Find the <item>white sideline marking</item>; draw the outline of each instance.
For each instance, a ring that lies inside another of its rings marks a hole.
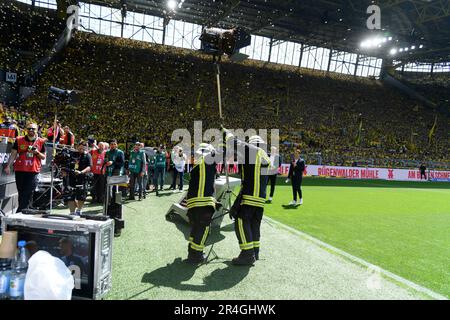
[[[271,221],[269,224],[274,224],[278,226],[294,233],[314,243],[319,246],[327,249],[337,254],[345,257],[354,262],[355,262],[372,270],[376,270],[386,277],[390,278],[407,286],[421,293],[425,294],[434,299],[439,300],[448,300],[448,298],[433,291],[408,280],[370,263],[362,259],[352,255],[344,251],[330,245],[303,232],[286,225],[280,222],[274,220],[267,216],[264,216],[264,219]]]

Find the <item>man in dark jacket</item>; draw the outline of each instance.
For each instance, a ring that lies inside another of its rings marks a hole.
[[[421,181],[423,179],[427,180],[426,169],[426,168],[425,164],[422,163],[419,169],[420,169],[420,177]]]
[[[289,203],[290,206],[303,205],[302,192],[301,188],[302,182],[303,174],[306,168],[304,159],[300,158],[300,150],[297,149],[295,152],[293,161],[291,163],[289,171],[288,178],[285,183],[292,181],[293,201]],[[299,202],[297,202],[297,194],[299,197]]]
[[[281,166],[281,158],[276,147],[271,147],[270,161],[271,163],[271,169],[269,172],[270,190],[269,200],[266,202],[271,203],[274,195],[276,183],[278,175],[278,171]]]

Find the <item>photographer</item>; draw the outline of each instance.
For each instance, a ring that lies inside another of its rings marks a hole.
[[[78,144],[78,157],[75,161],[74,166],[67,172],[68,176],[68,181],[70,193],[66,199],[68,203],[70,214],[80,215],[84,205],[87,195],[87,179],[86,175],[91,171],[92,165],[92,158],[88,151],[88,143],[83,141]]]
[[[16,183],[19,199],[19,204],[17,212],[22,212],[22,210],[28,208],[34,191],[37,185],[37,176],[41,170],[42,162],[46,157],[45,152],[44,139],[37,137],[37,124],[33,123],[27,124],[27,136],[19,136],[14,143],[10,157],[4,171],[8,176],[10,173],[10,165],[15,161],[14,166]]]

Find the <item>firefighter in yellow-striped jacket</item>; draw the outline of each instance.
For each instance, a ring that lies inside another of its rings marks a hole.
[[[226,150],[231,151],[236,154],[239,165],[242,183],[240,192],[235,202],[231,211],[231,215],[235,220],[235,230],[241,251],[239,256],[231,261],[235,265],[253,265],[255,261],[259,259],[260,239],[260,229],[266,198],[266,189],[270,165],[270,159],[267,154],[261,147],[267,146],[265,142],[260,136],[254,136],[250,137],[248,143],[243,142],[233,136],[231,132],[223,128],[226,144]],[[226,156],[229,157],[229,151]]]
[[[214,189],[216,174],[216,168],[217,164],[214,157],[216,152],[212,145],[205,143],[201,143],[196,153],[197,159],[191,172],[188,192],[187,197],[188,216],[191,224],[191,230],[188,248],[188,257],[185,261],[189,263],[196,264],[205,262],[205,257],[204,252],[205,244],[209,234],[210,226],[215,210],[216,202],[214,196]]]

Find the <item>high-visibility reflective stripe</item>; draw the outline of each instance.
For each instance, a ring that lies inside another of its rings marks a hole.
[[[243,195],[243,199],[252,201],[257,202],[265,203],[265,199],[260,197],[256,197],[248,195]]]
[[[208,203],[204,202],[206,203],[200,203],[188,204],[187,207],[189,209],[201,207],[214,207],[215,205],[215,203]]]
[[[258,241],[254,241],[253,244],[254,248],[259,248],[260,246],[260,242]]]
[[[204,249],[204,246],[201,246],[196,244],[192,241],[190,241],[190,244],[191,248],[197,251],[201,251],[201,253]]]
[[[203,237],[201,241],[201,244],[199,245],[204,246],[209,232],[209,227],[206,227]]]
[[[238,218],[238,225],[241,238],[241,240],[243,244],[247,244],[247,243],[244,230],[243,225],[243,220],[240,218]]]
[[[205,174],[206,176],[205,169],[205,161],[203,158],[202,161],[200,165],[200,175],[199,186],[199,190],[198,197],[202,197],[204,196],[205,182]]]
[[[260,206],[264,206],[265,203],[258,202],[250,200],[245,199],[241,201],[241,204],[245,203],[249,203],[251,204]]]
[[[209,204],[213,205],[216,203],[212,200],[201,200],[199,201],[194,201],[187,203],[188,205],[195,204]]]
[[[258,150],[256,157],[254,173],[254,185],[253,196],[257,197],[258,195],[259,197],[259,193],[260,187],[259,189],[260,183],[260,151]]]
[[[216,199],[213,197],[197,197],[195,198],[191,198],[187,200],[187,203],[203,201],[213,201]]]
[[[254,248],[254,247],[253,243],[250,243],[246,244],[242,244],[240,245],[240,249],[245,251],[246,250],[253,250]]]
[[[255,207],[259,207],[264,208],[265,205],[260,203],[253,202],[248,200],[243,200],[241,203],[241,205],[246,205]]]

